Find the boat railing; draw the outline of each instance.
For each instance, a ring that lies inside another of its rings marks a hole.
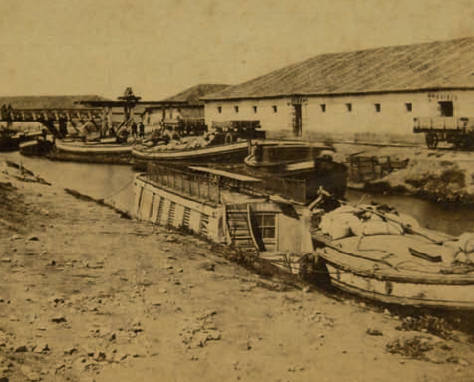
[[[147,179],[151,181],[189,196],[217,203],[220,201],[220,189],[218,184],[211,179],[203,175],[180,169],[171,168],[149,163],[147,170]]]
[[[284,198],[295,201],[305,203],[306,201],[306,181],[299,179],[287,179],[274,177],[267,179],[260,186],[267,193],[278,195]]]
[[[179,168],[172,168],[152,163],[148,163],[147,172],[147,179],[162,186],[175,190],[183,194],[216,203],[220,202],[222,190],[229,190],[255,197],[259,197],[271,194],[280,196],[293,201],[306,203],[306,181],[298,179],[286,179],[274,177],[263,180],[260,182],[250,182],[233,178],[229,178],[212,174],[202,174],[198,172]]]
[[[349,170],[349,180],[356,183],[365,183],[365,182],[383,178],[383,177],[396,170],[402,169],[407,167],[409,159],[399,160],[393,159],[389,156],[371,156],[349,155],[347,159]]]

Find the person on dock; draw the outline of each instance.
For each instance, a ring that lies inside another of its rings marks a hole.
[[[138,131],[136,122],[134,120],[131,125],[131,129],[132,137],[136,139],[137,137],[137,131]]]
[[[144,139],[145,137],[145,126],[142,120],[139,124],[139,137]]]
[[[13,110],[12,106],[10,105],[12,104],[8,104],[7,109],[7,121],[11,122],[13,118],[12,114]]]

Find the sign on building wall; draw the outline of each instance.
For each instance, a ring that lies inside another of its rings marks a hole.
[[[307,103],[307,99],[304,98],[300,96],[293,96],[291,99],[291,103],[289,104],[296,105],[300,105],[304,103]]]
[[[430,103],[432,100],[439,101],[455,101],[457,100],[457,96],[450,93],[428,93],[428,99]]]

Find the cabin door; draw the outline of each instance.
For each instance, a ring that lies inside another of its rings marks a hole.
[[[445,117],[451,117],[454,115],[454,111],[453,102],[451,101],[440,101],[439,100],[438,105],[440,116]]]
[[[301,137],[302,135],[302,104],[300,103],[298,104],[292,104],[293,108],[294,108],[293,113],[293,135],[296,137]]]

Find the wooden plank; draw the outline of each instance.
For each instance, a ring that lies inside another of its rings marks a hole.
[[[244,175],[229,172],[206,167],[194,166],[189,166],[189,168],[193,170],[207,173],[217,175],[236,180],[244,182],[262,182],[262,180],[260,179]]]
[[[414,256],[431,262],[442,262],[442,257],[438,255],[433,255],[416,250],[412,248],[408,248],[409,252]]]

